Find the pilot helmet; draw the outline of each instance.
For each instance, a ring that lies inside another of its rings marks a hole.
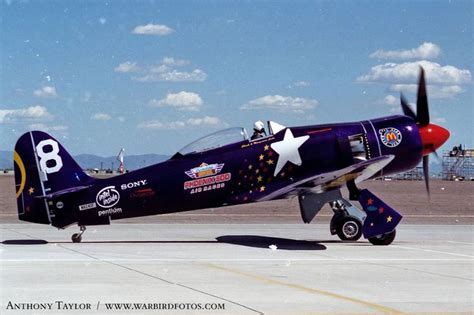
[[[259,132],[264,130],[264,124],[263,122],[259,120],[260,121],[256,121],[254,124],[254,129],[255,131],[259,131]]]

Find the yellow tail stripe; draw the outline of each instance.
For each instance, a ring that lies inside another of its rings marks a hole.
[[[19,171],[20,169],[21,181],[20,186],[16,193],[16,198],[18,198],[22,193],[24,189],[26,180],[26,174],[25,167],[21,158],[19,155],[15,150],[14,152],[14,162],[18,165]]]

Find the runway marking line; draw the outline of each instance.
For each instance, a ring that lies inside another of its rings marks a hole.
[[[321,295],[336,299],[354,303],[388,314],[404,314],[401,311],[388,307],[378,304],[354,298],[331,292],[319,289],[311,288],[296,284],[290,283],[285,282],[273,279],[258,275],[251,274],[240,270],[234,269],[213,264],[209,263],[201,264],[212,269],[216,269],[243,276],[262,282],[284,286],[295,289],[300,290],[312,294]]]
[[[466,242],[452,241],[447,241],[448,243],[461,244],[470,245],[474,245],[474,243],[470,242]]]
[[[99,258],[111,262],[176,262],[210,262],[208,263],[217,262],[296,262],[330,262],[339,261],[342,259],[336,258],[323,258],[319,259],[307,258],[293,258],[289,259],[281,258],[270,259],[260,258],[242,258],[238,259],[232,258],[181,258],[112,258],[114,259],[106,258]],[[437,262],[472,262],[474,259],[462,258],[412,258],[399,258],[387,259],[379,258],[381,259],[373,258],[375,259],[367,258],[346,258],[347,261],[359,263],[382,262],[410,262],[414,261]],[[42,259],[34,258],[36,259],[27,258],[25,259],[0,259],[1,262],[9,263],[16,262],[14,263],[48,262],[66,262],[91,261],[88,259],[81,259],[65,258],[57,259],[49,258]]]
[[[391,246],[395,246],[398,248],[413,250],[429,252],[445,254],[450,255],[458,256],[463,257],[474,258],[474,256],[461,254],[454,253],[441,251],[427,249],[419,248],[404,246],[397,245],[393,245]]]

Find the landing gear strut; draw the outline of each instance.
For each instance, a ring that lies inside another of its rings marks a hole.
[[[80,226],[80,233],[74,233],[71,238],[71,239],[73,243],[78,243],[82,241],[82,235],[86,230],[86,226]]]

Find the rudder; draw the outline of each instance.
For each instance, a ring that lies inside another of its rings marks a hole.
[[[16,144],[14,154],[14,162],[16,193],[19,219],[25,221],[46,224],[50,224],[55,215],[53,210],[50,209],[47,196],[55,192],[78,186],[84,186],[92,183],[93,179],[85,174],[80,167],[58,141],[46,133],[39,131],[32,131],[24,134],[19,138]]]

